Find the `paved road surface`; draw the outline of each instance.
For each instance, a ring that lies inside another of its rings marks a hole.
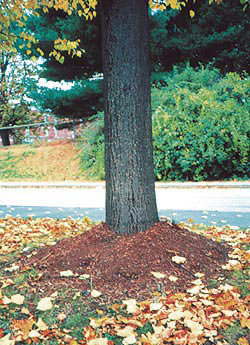
[[[250,188],[156,188],[157,202],[160,215],[164,215],[177,222],[187,220],[192,217],[196,223],[224,225],[228,224],[233,226],[250,227]],[[94,188],[26,188],[0,188],[0,217],[4,217],[7,213],[13,216],[53,217],[62,218],[70,216],[74,218],[88,216],[95,221],[104,220],[105,194],[105,190],[102,185],[98,185]]]

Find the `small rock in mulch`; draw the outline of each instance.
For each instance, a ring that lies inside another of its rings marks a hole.
[[[85,292],[92,288],[102,293],[102,300],[112,302],[127,298],[135,298],[139,300],[149,298],[153,292],[170,290],[175,291],[184,291],[196,277],[196,273],[204,273],[206,281],[220,276],[222,272],[221,266],[227,262],[229,248],[222,244],[208,239],[179,226],[164,222],[159,222],[146,231],[130,235],[118,235],[110,230],[107,224],[103,223],[98,224],[90,230],[77,236],[61,240],[56,245],[44,247],[23,264],[33,266],[42,273],[41,279],[35,283],[36,287],[47,294],[60,288],[67,286],[73,287]],[[67,278],[60,276],[60,272],[71,270],[75,275]],[[176,263],[171,258],[175,256],[183,257],[187,260],[183,263]],[[90,279],[78,279],[82,275],[90,275]],[[160,278],[151,272],[161,273]],[[168,277],[177,277],[176,282]]]

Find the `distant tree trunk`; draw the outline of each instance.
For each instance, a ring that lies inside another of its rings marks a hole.
[[[106,185],[106,222],[115,232],[127,234],[143,231],[158,221],[154,182],[152,143],[152,127],[150,89],[150,71],[148,37],[149,33],[148,18],[148,0],[101,0],[102,28],[102,45],[104,80],[105,118],[105,163]]]
[[[5,129],[7,130],[1,130],[0,133],[2,141],[3,146],[10,146],[9,131],[10,130]]]

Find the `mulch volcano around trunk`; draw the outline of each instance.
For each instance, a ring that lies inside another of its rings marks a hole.
[[[25,266],[32,266],[42,274],[40,280],[33,283],[40,292],[48,294],[53,291],[57,291],[61,288],[72,287],[79,289],[88,297],[92,288],[102,293],[100,298],[104,302],[113,302],[121,299],[134,298],[141,300],[149,297],[158,290],[184,291],[195,278],[197,272],[204,273],[207,281],[211,278],[219,277],[222,271],[221,266],[227,262],[229,249],[225,246],[178,226],[163,222],[159,222],[146,231],[127,236],[114,234],[105,223],[100,223],[89,230],[75,237],[64,239],[52,246],[47,246],[41,249],[33,256],[25,262]],[[187,261],[183,264],[178,264],[172,261],[173,256],[185,257]],[[60,272],[70,270],[75,274],[67,278],[60,277]],[[161,279],[157,278],[150,272],[159,272],[167,275]],[[78,279],[80,275],[90,275],[92,278]],[[169,280],[169,276],[174,276],[179,279],[175,282]]]

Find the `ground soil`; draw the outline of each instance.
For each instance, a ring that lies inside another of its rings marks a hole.
[[[164,222],[159,222],[146,231],[127,236],[114,234],[105,223],[100,223],[90,230],[72,238],[63,239],[53,246],[47,246],[41,249],[32,257],[23,263],[27,268],[27,265],[33,266],[42,274],[40,280],[33,282],[35,288],[47,296],[54,291],[70,286],[81,290],[82,294],[86,296],[86,300],[90,295],[90,289],[94,288],[102,293],[100,300],[106,303],[134,297],[138,300],[149,298],[153,292],[170,290],[175,291],[185,291],[192,280],[197,279],[194,274],[198,272],[204,273],[206,281],[220,276],[222,272],[221,266],[228,260],[228,248],[220,243],[207,239],[203,236],[194,233],[179,226]],[[179,256],[187,258],[184,265],[172,262],[172,256]],[[70,270],[77,276],[75,277],[61,278],[60,272]],[[161,279],[155,278],[151,271],[167,274],[165,278]],[[85,274],[91,275],[91,279],[80,280],[79,276]],[[170,275],[178,277],[177,281],[173,282],[168,279]]]

